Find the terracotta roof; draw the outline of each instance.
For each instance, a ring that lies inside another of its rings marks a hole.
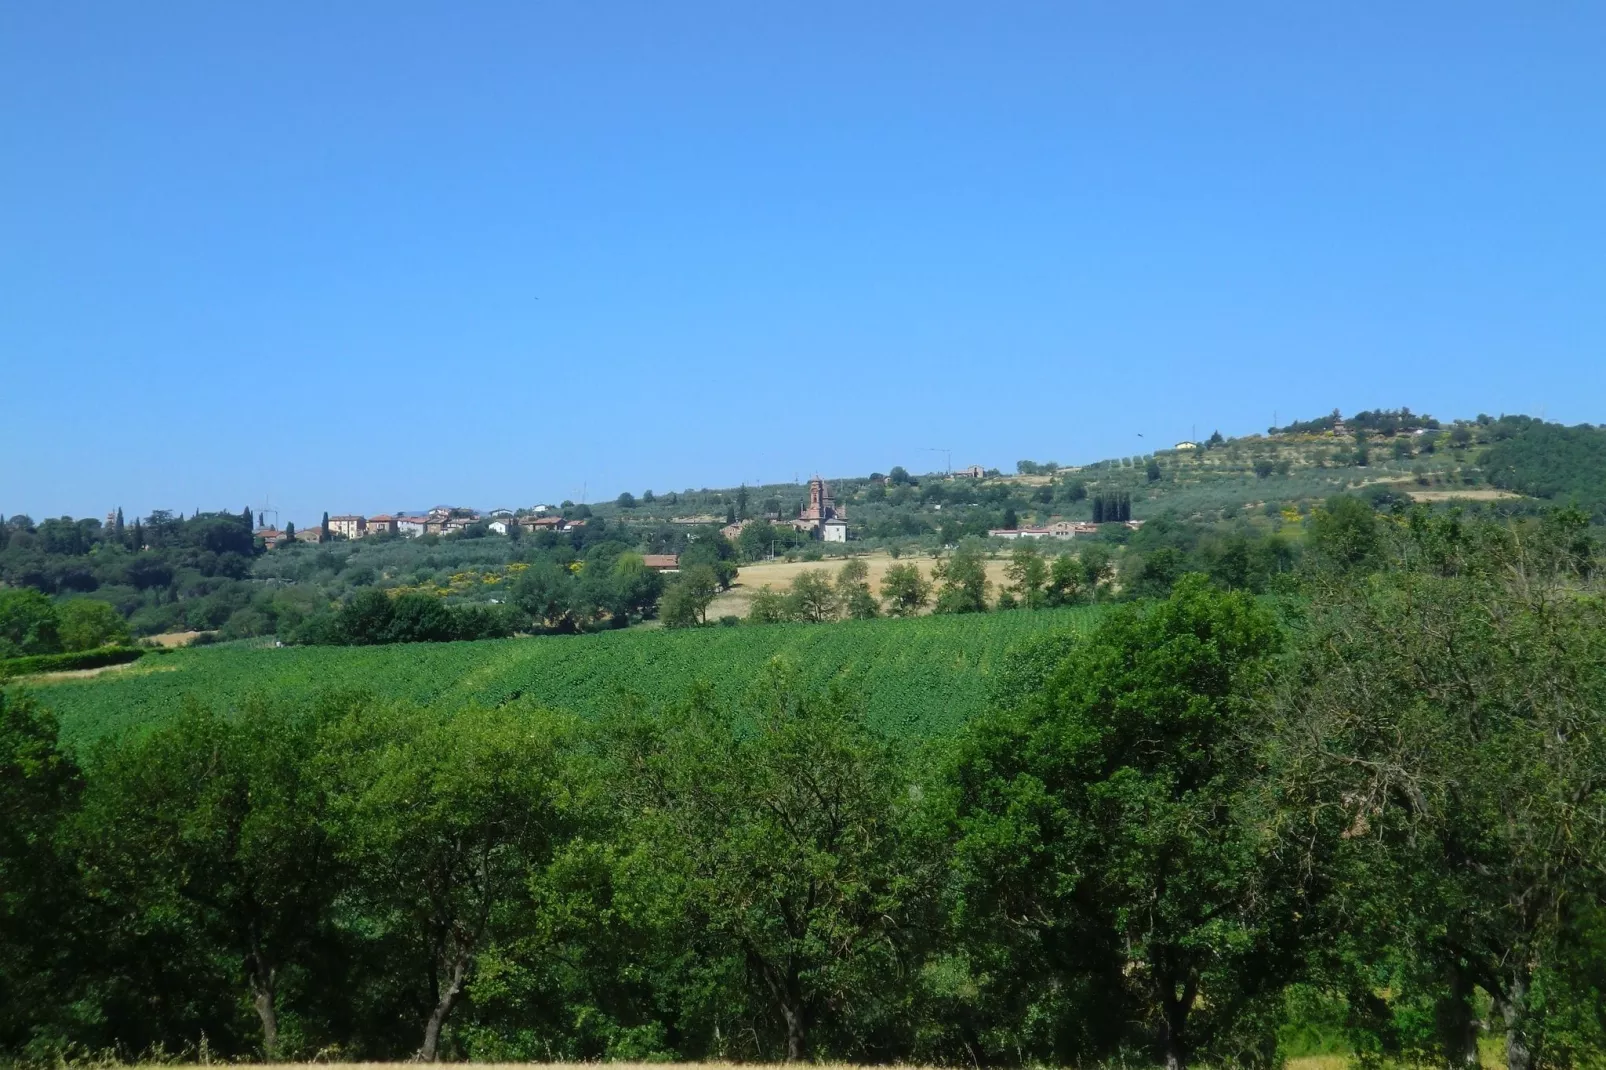
[[[648,554],[643,556],[644,563],[650,568],[673,568],[678,567],[678,555],[668,554]]]
[[[378,522],[387,523],[391,522],[396,519],[396,518],[386,514],[381,514],[369,518],[369,522],[372,523]]]

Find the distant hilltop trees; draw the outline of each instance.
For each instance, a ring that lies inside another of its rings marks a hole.
[[[1333,432],[1339,434],[1360,430],[1382,435],[1389,435],[1419,430],[1435,430],[1440,428],[1439,421],[1424,414],[1414,414],[1407,406],[1396,410],[1372,410],[1360,412],[1347,420],[1336,407],[1329,415],[1309,421],[1297,421],[1285,426],[1269,428],[1269,434],[1288,434]]]

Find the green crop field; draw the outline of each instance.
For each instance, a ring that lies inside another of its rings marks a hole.
[[[215,706],[233,706],[254,693],[297,702],[333,688],[357,688],[421,703],[495,703],[524,698],[594,716],[629,692],[653,701],[678,698],[702,681],[726,698],[741,692],[768,658],[782,654],[821,687],[834,680],[848,684],[864,698],[871,721],[886,730],[914,736],[951,732],[983,707],[993,672],[1007,651],[1030,636],[1084,628],[1098,609],[1084,607],[1047,611],[1016,611],[976,615],[669,631],[624,631],[584,636],[364,647],[204,648],[180,651],[95,677],[35,683],[31,688],[60,715],[65,736],[77,744],[160,719],[179,709],[187,696]]]

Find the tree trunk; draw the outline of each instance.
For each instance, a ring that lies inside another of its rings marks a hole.
[[[422,1045],[418,1053],[418,1059],[427,1062],[434,1062],[438,1059],[440,1032],[461,995],[469,964],[468,956],[460,956],[452,965],[450,980],[441,990],[436,1004],[427,1021]]]
[[[1449,969],[1447,979],[1448,994],[1439,1004],[1436,1010],[1436,1018],[1448,1070],[1477,1070],[1479,1063],[1477,1040],[1478,1030],[1472,1007],[1473,986],[1465,971],[1453,963]]]
[[[1507,1070],[1532,1070],[1532,1054],[1527,1043],[1528,991],[1529,978],[1526,966],[1514,969],[1503,991],[1495,997],[1496,1008],[1506,1026],[1506,1054]]]
[[[793,1006],[788,1002],[782,1002],[781,1009],[786,1026],[786,1062],[793,1062],[801,1060],[806,1049],[806,1026],[801,1009]]]
[[[795,970],[789,966],[783,969],[767,961],[749,946],[748,952],[751,963],[765,980],[784,1022],[786,1030],[786,1062],[792,1062],[804,1059],[807,1047],[808,1014],[802,994],[800,981]]]
[[[250,955],[247,961],[247,975],[254,1008],[260,1019],[263,1038],[262,1045],[264,1061],[272,1063],[278,1059],[278,1027],[276,1007],[276,970],[265,965],[260,956]]]
[[[1165,1070],[1186,1070],[1187,1062],[1187,1054],[1184,1037],[1186,1024],[1187,1010],[1181,1006],[1179,1001],[1167,1000],[1164,1007],[1164,1023],[1162,1031],[1162,1044]]]
[[[1177,994],[1176,985],[1172,987],[1163,1000],[1162,1046],[1165,1070],[1186,1070],[1188,1058],[1188,1048],[1186,1030],[1188,1017],[1196,995],[1196,984],[1191,978],[1183,985],[1181,993]]]

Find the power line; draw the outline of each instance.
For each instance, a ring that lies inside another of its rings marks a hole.
[[[940,448],[924,447],[920,450],[928,452],[941,452],[945,454],[945,474],[951,475],[952,471],[951,462],[951,449],[947,448]]]

